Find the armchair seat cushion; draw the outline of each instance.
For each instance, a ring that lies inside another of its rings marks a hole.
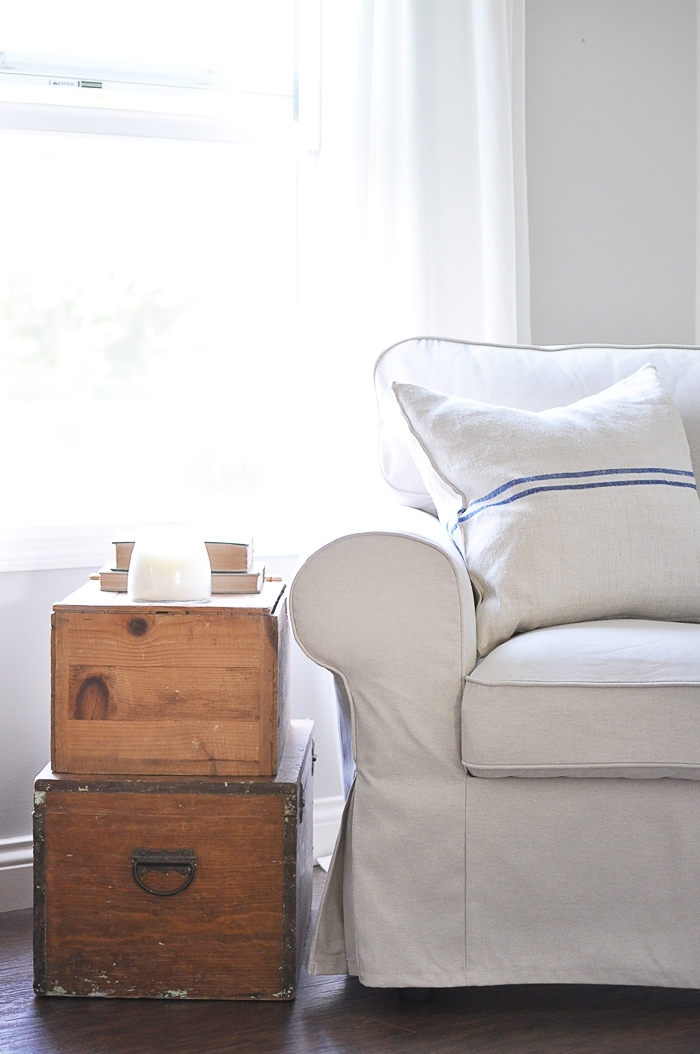
[[[487,655],[466,679],[462,707],[462,761],[470,774],[479,777],[543,777],[554,776],[700,779],[700,625],[635,619],[612,619],[543,628],[514,636]]]

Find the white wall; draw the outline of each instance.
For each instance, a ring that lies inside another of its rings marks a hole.
[[[34,777],[48,761],[50,746],[50,616],[53,603],[85,581],[89,571],[83,569],[0,572],[0,911],[28,906],[31,902],[31,874],[32,786]]]
[[[696,77],[696,0],[526,0],[526,121],[530,227],[532,331],[534,343],[601,342],[640,343],[695,343]]]
[[[31,906],[32,790],[34,778],[50,758],[50,616],[53,605],[85,582],[93,568],[0,572],[0,912]],[[316,722],[315,741],[317,758],[314,792],[314,855],[331,854],[342,809],[342,792],[334,692],[331,675],[311,662],[294,643],[291,669],[292,717],[310,717]],[[295,562],[293,557],[267,558],[269,572],[282,574],[288,579]]]

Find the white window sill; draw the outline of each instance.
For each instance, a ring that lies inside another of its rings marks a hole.
[[[0,101],[0,128],[38,131],[84,133],[230,142],[287,146],[294,146],[299,140],[298,122],[290,121],[258,121],[221,117],[102,109]]]
[[[100,525],[81,525],[11,528],[0,528],[0,572],[44,570],[79,567],[86,568],[98,567],[111,560],[111,542],[118,537],[133,536],[135,529],[134,524],[104,524]]]
[[[0,573],[7,572],[66,569],[71,568],[98,568],[111,560],[113,555],[112,542],[117,539],[129,539],[134,537],[138,528],[134,523],[0,528]],[[284,544],[275,555],[256,554],[256,558],[265,561],[268,573],[282,574],[289,579],[298,555],[285,551]]]

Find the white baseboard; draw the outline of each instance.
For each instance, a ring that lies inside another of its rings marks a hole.
[[[0,912],[18,910],[31,907],[33,895],[32,835],[13,838],[0,839]]]
[[[31,907],[33,894],[32,835],[13,838],[0,839],[0,912],[12,911]],[[343,796],[314,799],[313,849],[314,863],[321,857],[332,854],[339,829],[344,805]]]
[[[14,911],[33,907],[33,868],[31,864],[0,869],[0,912]]]
[[[313,847],[314,865],[318,860],[318,856],[323,857],[332,854],[340,826],[344,804],[342,795],[314,800]]]

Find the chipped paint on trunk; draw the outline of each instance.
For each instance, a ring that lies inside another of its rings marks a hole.
[[[272,998],[275,999],[285,1000],[289,1000],[293,998],[295,994],[295,990],[292,986],[284,989],[279,992],[273,994]]]

